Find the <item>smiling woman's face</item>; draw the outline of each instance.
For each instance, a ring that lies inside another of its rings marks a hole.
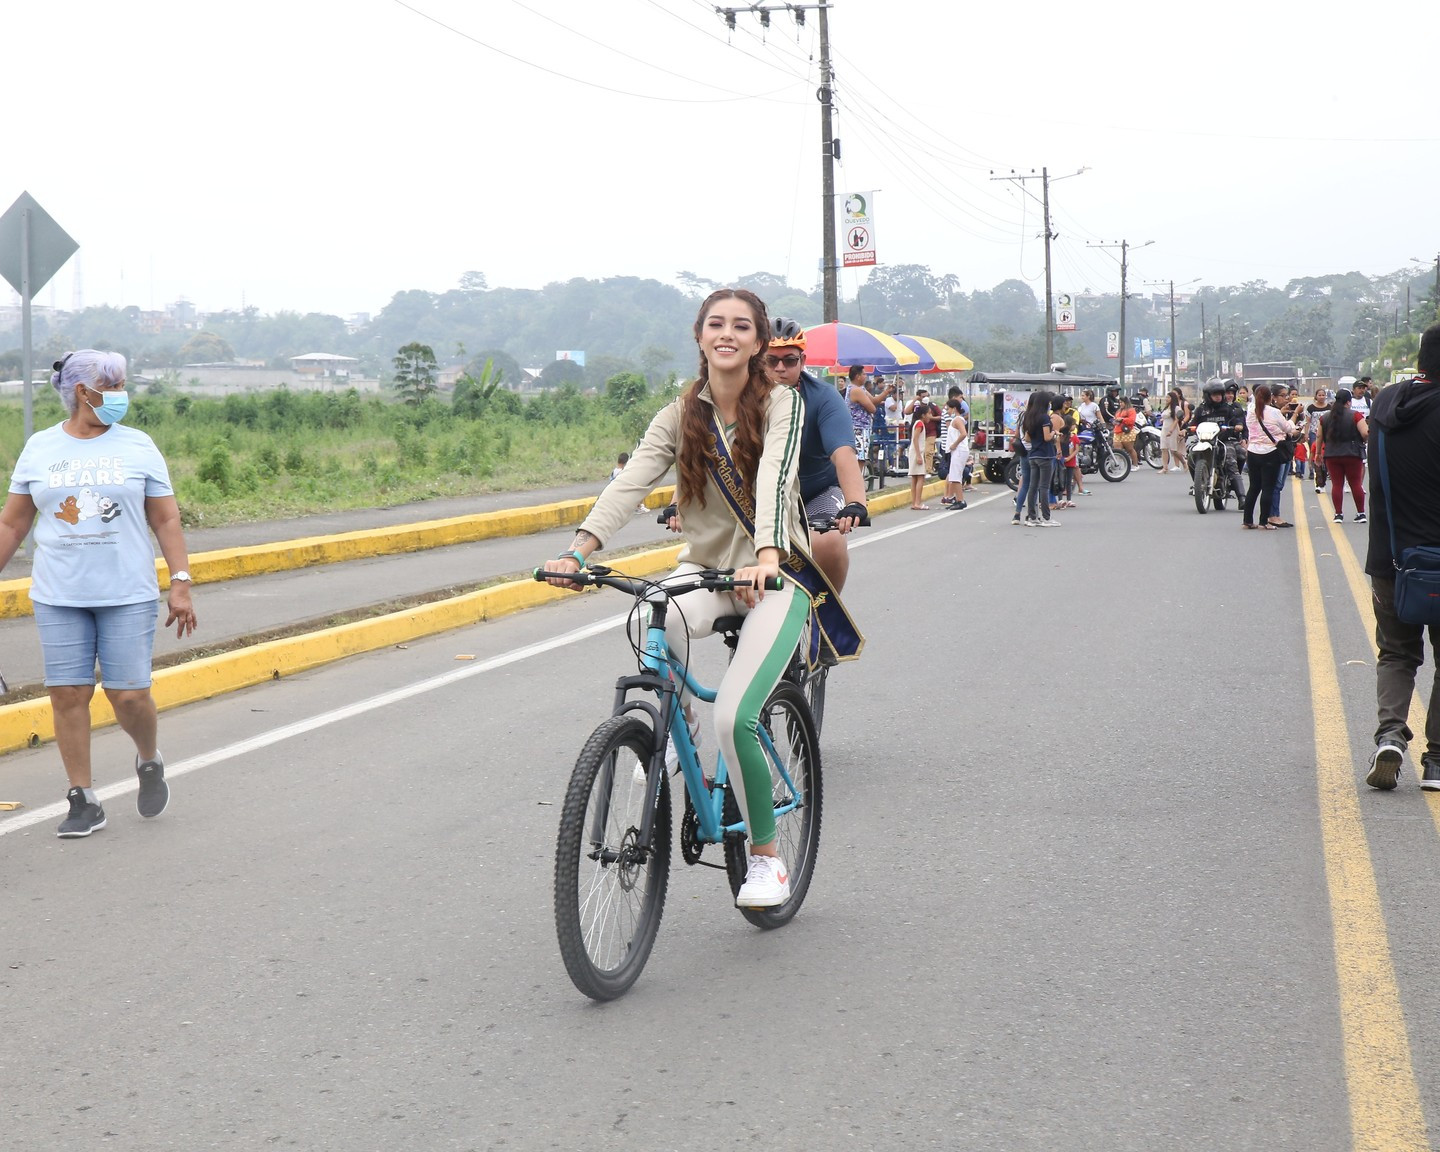
[[[762,346],[763,342],[755,316],[748,304],[741,299],[729,298],[716,301],[702,320],[699,344],[712,372],[746,366]]]

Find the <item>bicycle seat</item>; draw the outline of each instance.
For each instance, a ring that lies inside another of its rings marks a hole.
[[[718,617],[714,622],[713,629],[716,633],[725,634],[738,634],[744,622],[745,617],[737,615]]]

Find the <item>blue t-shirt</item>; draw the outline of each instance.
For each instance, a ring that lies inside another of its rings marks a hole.
[[[38,511],[35,527],[35,553],[30,594],[32,601],[57,606],[96,607],[139,603],[158,599],[155,557],[145,510],[146,498],[173,495],[166,463],[152,439],[141,431],[118,424],[90,440],[73,437],[59,424],[34,434],[21,452],[8,491],[29,495]]]
[[[855,447],[854,432],[848,406],[834,387],[820,381],[806,372],[801,372],[799,388],[804,405],[804,417],[799,456],[798,476],[802,500],[807,501],[826,489],[837,486],[838,479],[831,456],[838,447]]]

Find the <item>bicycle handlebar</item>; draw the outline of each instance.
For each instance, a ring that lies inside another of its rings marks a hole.
[[[808,518],[808,525],[814,531],[822,534],[836,529],[836,520],[849,517],[856,520],[858,526],[870,526],[871,522],[868,511],[858,505],[848,505],[836,515],[821,515]],[[659,524],[668,526],[669,520],[678,515],[678,507],[673,503],[661,509],[656,521]],[[853,507],[857,512],[849,512]]]
[[[733,579],[734,570],[705,569],[683,582],[672,582],[663,585],[651,580],[624,576],[600,564],[574,573],[555,573],[538,567],[532,571],[533,579],[538,582],[557,580],[580,586],[605,586],[636,595],[657,589],[662,590],[670,598],[696,590],[724,591],[753,586],[753,581]],[[765,591],[781,591],[785,585],[784,575],[765,579],[764,586]]]

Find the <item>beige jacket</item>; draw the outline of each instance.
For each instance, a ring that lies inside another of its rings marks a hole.
[[[755,540],[750,539],[735,518],[713,476],[707,476],[705,507],[693,500],[678,504],[687,543],[679,559],[714,568],[741,568],[757,563],[757,547],[774,547],[787,556],[793,543],[808,545],[808,532],[798,494],[798,457],[804,409],[798,390],[778,385],[771,390],[767,403],[764,442],[756,483]],[[634,515],[634,509],[674,465],[680,451],[682,398],[659,411],[623,471],[606,486],[581,528],[598,539],[602,547]],[[699,392],[699,400],[713,406],[708,385]]]

